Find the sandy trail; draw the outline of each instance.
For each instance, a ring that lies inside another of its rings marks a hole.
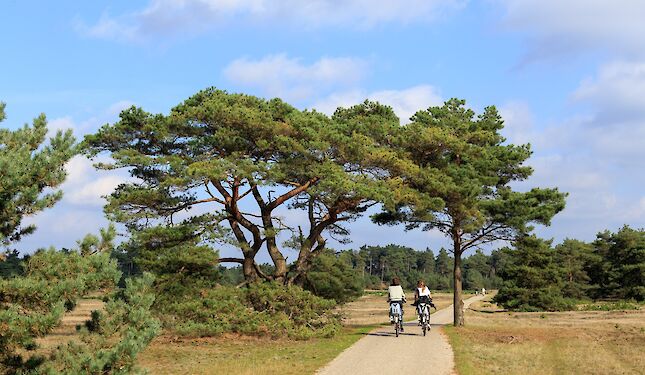
[[[342,353],[317,373],[321,375],[356,375],[365,374],[376,375],[434,374],[441,375],[454,373],[454,355],[451,347],[446,337],[441,330],[441,325],[452,324],[453,320],[452,305],[431,315],[431,331],[424,337],[421,330],[416,321],[403,324],[406,331],[395,338],[393,326],[379,327],[368,334]],[[483,296],[474,296],[463,302],[466,309],[471,303],[483,298]],[[405,308],[406,319],[415,314],[414,308],[408,304]]]

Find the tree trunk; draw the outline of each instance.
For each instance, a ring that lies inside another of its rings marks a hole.
[[[287,275],[287,264],[285,259],[275,243],[275,238],[271,242],[273,243],[267,242],[267,249],[271,257],[275,267],[274,280],[285,284]]]
[[[259,278],[257,272],[255,268],[255,262],[253,257],[249,257],[245,256],[244,258],[243,265],[243,270],[244,278],[247,283],[252,283],[257,282]]]
[[[454,289],[453,294],[453,306],[454,326],[464,326],[464,304],[462,298],[462,283],[461,260],[462,251],[461,246],[461,238],[457,233],[453,233],[453,252],[454,258],[453,281],[453,285]]]
[[[278,247],[276,241],[276,233],[271,216],[271,212],[264,207],[262,201],[262,219],[266,235],[266,247],[275,267],[275,272],[273,276],[275,280],[281,283],[286,283],[287,273],[288,272],[286,260]]]

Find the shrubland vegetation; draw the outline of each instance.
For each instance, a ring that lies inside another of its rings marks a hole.
[[[349,108],[340,108],[331,116],[295,108],[278,99],[269,100],[207,88],[175,107],[167,114],[151,114],[135,106],[122,112],[119,120],[86,137],[79,149],[70,133],[59,132],[46,143],[47,126],[44,115],[17,131],[0,130],[0,241],[7,248],[36,228],[23,225],[21,220],[55,204],[62,196],[57,189],[65,178],[64,164],[80,150],[90,157],[101,156],[100,169],[127,169],[133,178],[110,194],[105,210],[108,218],[123,225],[127,232],[124,241],[114,249],[115,226],[80,240],[75,250],[43,250],[24,257],[10,250],[0,260],[0,360],[8,372],[125,373],[135,371],[135,357],[163,327],[170,335],[192,338],[230,334],[298,339],[327,338],[342,330],[336,306],[359,297],[365,288],[381,288],[397,275],[406,289],[414,287],[418,279],[425,279],[432,290],[454,289],[455,325],[463,324],[462,289],[501,288],[497,301],[510,309],[570,309],[575,301],[605,298],[643,300],[645,295],[643,230],[623,228],[617,233],[603,232],[591,245],[570,239],[553,248],[550,242],[531,235],[534,223],[548,225],[552,217],[564,208],[565,195],[554,188],[515,192],[510,184],[527,179],[533,171],[523,164],[532,154],[528,145],[508,145],[500,134],[504,122],[492,106],[478,116],[457,99],[418,112],[403,126],[390,107],[368,101]],[[329,249],[328,238],[347,243],[351,222],[373,207],[381,209],[372,218],[377,224],[404,224],[407,229],[439,230],[451,240],[451,249],[417,251],[397,245],[369,246],[338,252]],[[93,292],[107,300],[104,308],[95,312],[76,340],[48,353],[40,353],[33,339],[48,334],[80,297]],[[477,249],[495,241],[511,241],[513,246],[486,255]],[[225,244],[239,249],[238,257],[220,257],[217,249]],[[269,254],[271,264],[258,264],[256,257],[262,248]],[[295,249],[296,258],[288,262],[284,249]],[[240,265],[231,269],[221,266],[228,263]]]

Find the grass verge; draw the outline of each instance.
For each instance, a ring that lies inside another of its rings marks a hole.
[[[345,327],[342,333],[331,339],[312,339],[307,341],[259,339],[259,338],[226,336],[219,338],[188,340],[177,340],[167,336],[162,336],[154,340],[146,350],[139,355],[138,364],[146,368],[153,374],[223,374],[258,375],[281,374],[312,374],[318,369],[328,363],[345,349],[361,338],[366,333],[375,328],[375,326]]]

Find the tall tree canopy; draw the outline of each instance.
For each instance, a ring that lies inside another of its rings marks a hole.
[[[470,109],[466,108],[463,100],[451,99],[443,105],[417,112],[403,131],[399,145],[416,167],[403,172],[401,177],[418,192],[416,197],[406,197],[395,210],[387,210],[373,218],[378,223],[406,223],[409,229],[421,227],[425,230],[438,229],[451,239],[454,258],[454,325],[463,325],[463,313],[461,261],[463,252],[483,244],[503,240],[513,240],[517,235],[531,231],[531,223],[549,224],[552,217],[564,208],[566,195],[555,189],[533,189],[527,192],[514,191],[509,184],[515,181],[523,181],[531,175],[533,169],[522,164],[531,156],[530,145],[505,145],[505,140],[499,132],[503,127],[503,121],[495,107],[488,107],[478,116]],[[428,202],[434,199],[444,203],[439,210],[418,202]]]
[[[52,206],[62,198],[62,191],[56,190],[66,177],[65,164],[75,153],[75,141],[71,131],[59,132],[45,144],[48,129],[45,115],[42,114],[33,121],[33,126],[25,125],[17,130],[0,129],[0,244],[7,245],[34,231],[36,226],[32,225],[23,226],[22,222],[25,217],[32,215]],[[0,102],[0,123],[5,119],[5,104]]]
[[[204,214],[189,219],[192,227],[203,223],[203,231],[194,231],[201,236],[213,233],[216,238],[224,234],[241,250],[242,258],[223,258],[219,261],[241,262],[247,282],[262,278],[290,283],[301,282],[313,259],[324,250],[327,236],[346,235],[348,230],[339,224],[352,220],[377,202],[392,201],[406,189],[400,180],[385,172],[399,161],[396,151],[386,146],[389,139],[398,129],[398,119],[389,108],[368,102],[348,109],[339,109],[331,118],[315,111],[300,111],[278,99],[269,100],[207,88],[172,109],[169,115],[154,115],[134,107],[122,112],[118,123],[104,126],[97,134],[86,137],[85,144],[88,156],[108,152],[114,162],[98,166],[105,169],[128,168],[137,181],[119,186],[109,199],[106,211],[112,218],[138,230],[159,224],[174,225],[191,207],[209,205],[198,210]],[[273,274],[266,274],[255,264],[255,256],[264,245],[275,265]],[[286,245],[297,250],[297,259],[289,265],[277,238],[282,231],[289,231],[293,237]],[[278,212],[284,207],[305,211],[304,219],[295,225],[286,221]]]

